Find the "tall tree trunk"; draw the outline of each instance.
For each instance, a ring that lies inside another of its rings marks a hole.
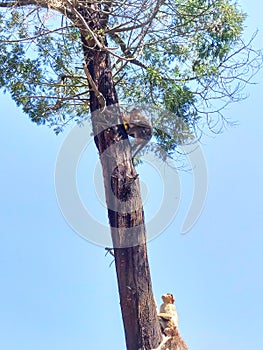
[[[105,50],[101,50],[85,31],[81,31],[83,47],[86,65],[86,73],[91,87],[90,102],[95,143],[99,151],[103,172],[106,199],[114,251],[119,293],[127,347],[128,350],[149,350],[157,347],[160,343],[162,338],[153,294],[146,248],[146,240],[143,209],[141,199],[138,175],[136,173],[131,158],[130,146],[127,140],[127,135],[122,124],[117,94],[114,86],[109,54]],[[98,30],[103,29],[98,12],[90,12],[85,14],[85,19],[92,30]],[[97,7],[96,3],[89,6]],[[94,91],[94,84],[98,91]]]

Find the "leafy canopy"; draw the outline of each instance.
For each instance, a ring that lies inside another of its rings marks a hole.
[[[234,2],[225,0],[139,0],[96,1],[98,10],[104,15],[104,22],[99,30],[94,30],[91,34],[111,56],[114,79],[121,103],[140,105],[150,104],[155,111],[155,132],[157,141],[167,155],[172,154],[177,145],[181,143],[192,134],[202,117],[213,118],[221,114],[221,108],[226,104],[240,98],[240,92],[259,66],[259,54],[243,43],[242,38],[245,15]],[[14,100],[35,123],[51,125],[58,134],[70,120],[81,121],[89,115],[89,86],[83,67],[84,58],[80,32],[80,22],[89,28],[89,23],[85,16],[90,10],[90,3],[86,1],[54,0],[44,1],[38,0],[4,1],[0,0],[0,87],[9,92]]]

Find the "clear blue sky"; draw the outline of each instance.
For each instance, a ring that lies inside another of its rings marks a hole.
[[[104,257],[104,249],[82,239],[70,229],[64,220],[57,203],[54,185],[54,169],[57,153],[66,135],[56,136],[47,128],[34,126],[9,99],[7,95],[0,95],[1,117],[0,160],[1,164],[0,209],[1,220],[0,233],[0,348],[7,350],[85,350],[121,350],[125,349],[114,266],[109,267],[111,257]],[[154,293],[158,302],[162,293],[171,292],[175,294],[181,332],[190,349],[201,350],[246,349],[261,350],[263,326],[262,318],[263,310],[262,296],[263,234],[262,182],[263,174],[262,154],[263,142],[262,100],[263,94],[263,76],[262,71],[256,78],[258,85],[247,87],[248,99],[230,107],[225,111],[225,116],[239,121],[239,125],[215,137],[205,138],[203,144],[209,175],[209,189],[205,208],[202,215],[191,231],[185,235],[180,234],[180,227],[192,194],[191,175],[181,172],[183,198],[176,219],[161,236],[149,243],[149,253]],[[247,37],[256,29],[260,29],[256,42],[258,47],[263,47],[262,3],[255,0],[247,1],[243,0],[239,2],[249,15],[247,22]],[[93,179],[87,164],[86,183],[92,183]],[[149,201],[154,199],[154,191],[150,190]],[[88,198],[84,199],[88,205]]]

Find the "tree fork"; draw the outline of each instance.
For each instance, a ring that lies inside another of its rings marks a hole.
[[[83,50],[87,69],[99,92],[105,100],[107,108],[103,111],[98,95],[91,86],[90,99],[90,105],[95,143],[99,151],[103,172],[105,191],[114,250],[117,277],[127,350],[149,350],[155,348],[160,344],[162,337],[153,295],[146,246],[146,238],[144,220],[144,214],[141,199],[139,181],[131,159],[130,145],[127,141],[127,135],[121,121],[121,115],[118,103],[118,98],[113,80],[109,53],[95,46],[92,40],[87,40],[82,33]],[[96,30],[100,29],[93,13],[92,23],[87,20],[89,27],[93,28],[96,21]],[[119,200],[123,205],[118,211]]]

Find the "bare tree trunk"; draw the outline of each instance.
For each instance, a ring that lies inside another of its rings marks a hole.
[[[146,249],[146,240],[143,209],[142,205],[138,178],[131,159],[130,146],[127,140],[127,135],[122,124],[117,94],[114,86],[109,55],[106,51],[97,48],[93,40],[82,32],[82,39],[87,73],[92,79],[90,86],[95,84],[98,90],[90,92],[90,102],[95,143],[99,151],[103,171],[106,200],[114,250],[119,293],[127,347],[128,350],[149,350],[155,348],[160,344],[162,337],[153,295],[148,261]],[[93,30],[102,29],[98,12],[86,14],[85,19]],[[99,6],[95,4],[89,6]]]

